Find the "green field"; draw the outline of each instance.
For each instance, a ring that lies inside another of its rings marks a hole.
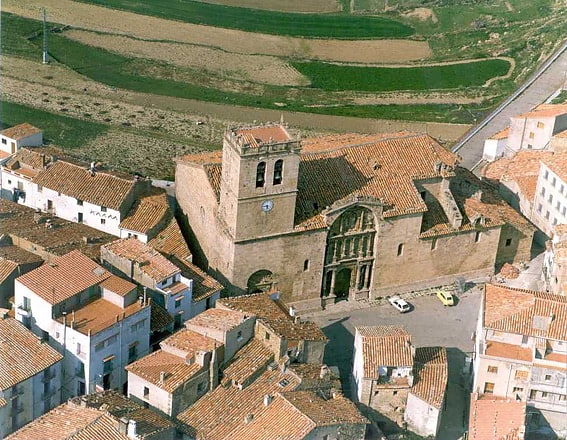
[[[352,90],[373,92],[384,91],[391,91],[452,89],[476,86],[480,86],[493,77],[505,75],[510,68],[510,62],[499,59],[438,66],[429,66],[406,68],[396,68],[352,66],[315,62],[297,62],[291,63],[295,68],[310,79],[313,87],[329,91]]]
[[[108,126],[103,124],[85,121],[74,118],[61,115],[6,101],[2,101],[0,105],[0,124],[5,127],[16,125],[24,121],[42,129],[44,133],[44,139],[48,142],[52,142],[61,147],[71,149],[84,144],[107,132]]]
[[[285,13],[220,5],[188,0],[80,0],[86,3],[157,17],[191,23],[224,28],[237,29],[250,32],[301,37],[347,39],[398,38],[404,38],[412,35],[414,31],[410,26],[388,18],[368,16],[353,16],[345,14],[309,14]]]

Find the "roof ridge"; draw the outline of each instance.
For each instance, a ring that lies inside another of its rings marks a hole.
[[[328,149],[323,149],[315,151],[304,151],[302,150],[300,154],[303,156],[316,155],[344,150],[352,148],[365,147],[383,142],[400,139],[406,139],[420,137],[430,137],[426,134],[414,132],[399,131],[401,132],[390,133],[386,133],[384,137],[377,139],[366,141],[361,142],[363,143],[357,143],[343,144],[337,147]],[[320,138],[313,138],[313,140],[320,139],[324,139],[325,137]]]

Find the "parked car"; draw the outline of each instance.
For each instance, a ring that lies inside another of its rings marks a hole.
[[[453,306],[454,304],[454,299],[451,293],[443,291],[444,290],[437,290],[436,295],[445,307],[446,306]]]
[[[411,309],[409,304],[403,299],[398,296],[391,296],[388,300],[392,306],[396,308],[400,313],[405,313],[409,311]]]

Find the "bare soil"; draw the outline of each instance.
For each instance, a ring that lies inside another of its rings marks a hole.
[[[402,15],[411,18],[416,18],[422,21],[431,20],[433,24],[438,22],[438,19],[432,9],[428,8],[420,7],[413,10]]]
[[[203,2],[209,3],[243,7],[248,8],[287,12],[321,13],[330,12],[336,12],[341,10],[340,4],[335,0],[255,0],[207,0]]]
[[[142,39],[195,44],[216,48],[236,54],[268,55],[284,57],[317,59],[329,61],[371,63],[403,63],[425,59],[431,56],[431,51],[427,42],[404,40],[360,40],[356,41],[304,39],[253,33],[177,22],[146,16],[142,21],[137,14],[109,9],[88,4],[78,3],[68,0],[3,0],[3,11],[31,18],[38,19],[39,7],[46,7],[49,21],[95,31],[125,35]]]

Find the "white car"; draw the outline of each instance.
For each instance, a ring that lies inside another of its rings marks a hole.
[[[391,296],[388,300],[392,306],[393,306],[401,313],[405,313],[409,311],[411,309],[409,304],[403,299],[398,296]]]

